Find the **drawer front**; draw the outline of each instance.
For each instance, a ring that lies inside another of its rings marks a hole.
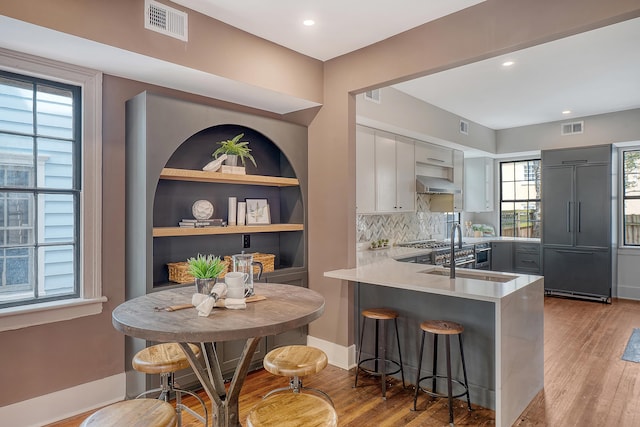
[[[535,274],[540,274],[541,270],[540,262],[541,258],[539,252],[524,252],[520,251],[515,253],[514,268],[516,272],[521,272]]]
[[[538,243],[517,243],[516,242],[515,247],[516,252],[538,253],[539,255],[540,251],[540,244]]]

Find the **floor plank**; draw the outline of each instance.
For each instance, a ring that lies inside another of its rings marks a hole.
[[[545,389],[533,400],[514,425],[520,427],[539,426],[562,427],[592,427],[611,426],[628,427],[640,425],[640,363],[623,361],[621,357],[633,329],[640,326],[640,301],[614,300],[612,304],[606,304],[551,297],[545,299]],[[400,381],[390,380],[386,401],[381,400],[379,383],[373,378],[364,377],[357,389],[352,388],[355,372],[328,366],[325,370],[305,380],[305,385],[325,390],[334,400],[341,427],[382,426],[448,426],[448,411],[445,399],[432,399],[420,394],[417,412],[412,411],[413,387],[402,388]],[[240,418],[244,420],[248,411],[265,393],[274,388],[286,386],[287,381],[261,370],[249,374],[240,398]],[[457,400],[454,405],[456,426],[495,426],[495,415],[493,411],[476,406],[472,412],[468,412],[463,401]],[[84,414],[53,424],[48,427],[77,427],[88,414]],[[200,424],[185,414],[183,427],[194,427]],[[194,399],[185,397],[185,402],[191,405],[196,404]]]

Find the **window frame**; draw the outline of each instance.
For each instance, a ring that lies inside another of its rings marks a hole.
[[[0,69],[10,72],[74,85],[81,87],[82,117],[81,155],[80,166],[81,191],[79,199],[80,225],[79,229],[80,233],[79,297],[11,307],[0,309],[0,331],[11,330],[98,314],[103,311],[103,303],[108,300],[102,294],[102,258],[101,254],[102,238],[102,72],[4,49],[0,49]]]
[[[502,165],[506,163],[528,163],[534,161],[538,161],[540,165],[540,171],[542,167],[542,161],[540,157],[534,157],[530,158],[504,159],[498,163],[498,176],[499,196],[498,203],[498,214],[499,236],[503,236],[503,220],[502,207],[503,203],[537,202],[539,207],[541,204],[540,192],[537,199],[522,199],[504,200],[503,195],[503,169]],[[525,174],[525,178],[527,178],[532,174],[528,169]],[[541,224],[542,218],[537,222]],[[540,236],[531,238],[542,238]],[[513,180],[514,183],[519,181]],[[518,237],[517,235],[512,237]]]
[[[634,145],[632,146],[625,146],[624,148],[620,148],[619,156],[620,166],[620,182],[619,180],[620,202],[619,208],[620,214],[620,236],[621,247],[636,250],[640,249],[640,242],[636,244],[631,244],[627,243],[626,238],[625,202],[627,200],[640,200],[640,195],[637,196],[627,197],[625,193],[625,183],[626,179],[625,162],[625,154],[628,152],[636,152],[640,153],[640,145]]]

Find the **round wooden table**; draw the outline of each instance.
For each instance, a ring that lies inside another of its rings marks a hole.
[[[112,323],[116,329],[130,336],[156,342],[178,342],[184,350],[195,373],[212,402],[212,426],[241,426],[238,416],[238,397],[247,374],[252,357],[262,337],[276,334],[305,325],[320,317],[324,310],[324,298],[318,293],[309,289],[292,285],[256,283],[254,289],[255,295],[265,296],[264,300],[248,303],[246,309],[238,310],[215,308],[208,317],[199,317],[194,307],[176,311],[160,311],[156,308],[190,303],[193,292],[192,286],[156,292],[132,299],[119,305],[112,313]],[[212,343],[246,338],[245,345],[228,391],[226,393],[219,364]],[[187,343],[200,343],[208,356],[199,361]]]

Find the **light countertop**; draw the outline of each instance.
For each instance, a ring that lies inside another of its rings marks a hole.
[[[470,299],[495,302],[544,278],[540,276],[510,273],[505,273],[481,270],[457,269],[457,277],[453,280],[447,275],[426,274],[430,271],[448,272],[449,270],[440,266],[400,262],[390,257],[391,252],[386,256],[380,255],[378,260],[350,269],[344,269],[325,272],[323,276],[338,279],[430,293]],[[479,279],[487,276],[512,280],[505,282]],[[393,251],[397,248],[370,252],[377,252]],[[460,276],[477,276],[478,279]]]
[[[399,259],[413,257],[431,253],[433,249],[428,249],[410,248],[398,246],[391,246],[387,248],[372,250],[368,248],[369,243],[360,245],[360,250],[357,251],[357,265],[361,266],[381,261],[388,258]],[[479,238],[465,237],[463,241],[468,244],[503,241],[540,243],[540,238],[509,237],[495,236],[493,237],[483,237]]]

